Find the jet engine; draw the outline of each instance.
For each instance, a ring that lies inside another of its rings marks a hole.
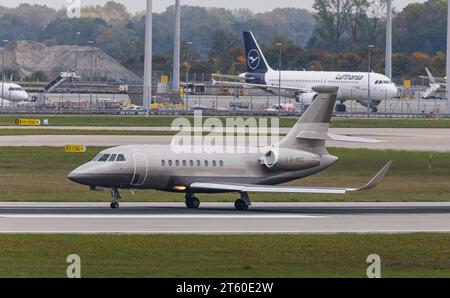
[[[303,170],[315,167],[320,165],[320,156],[312,153],[303,151],[290,149],[281,148],[279,149],[272,149],[267,152],[261,159],[261,163],[267,168],[274,171],[296,171]]]
[[[296,97],[296,101],[299,103],[307,104],[311,104],[318,95],[317,93],[298,93]]]

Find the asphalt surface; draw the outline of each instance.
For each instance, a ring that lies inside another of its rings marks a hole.
[[[110,209],[107,203],[0,203],[0,233],[73,233],[80,234],[103,233],[138,234],[186,234],[283,233],[401,233],[424,232],[450,232],[450,203],[255,203],[248,212],[235,211],[232,203],[203,203],[199,210],[186,209],[182,203],[122,203],[119,210]]]
[[[370,128],[352,129],[341,128],[329,130],[331,133],[378,139],[384,141],[383,143],[373,144],[356,143],[334,142],[327,142],[328,147],[376,149],[383,150],[389,149],[394,150],[421,151],[432,152],[450,152],[450,129],[414,129],[392,128],[375,129]],[[84,136],[46,135],[41,136],[0,136],[0,147],[11,146],[54,146],[58,147],[70,144],[82,144],[88,146],[104,146],[109,147],[121,145],[137,144],[171,144],[172,136],[118,136],[96,135]],[[286,133],[289,129],[282,128],[279,133]],[[145,128],[136,128],[136,130],[142,130]],[[152,128],[156,130],[163,128]],[[94,129],[92,128],[82,128],[85,129]]]

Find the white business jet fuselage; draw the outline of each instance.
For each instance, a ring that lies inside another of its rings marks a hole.
[[[29,97],[28,93],[20,86],[16,84],[12,83],[2,82],[0,80],[0,100],[3,98],[4,101],[17,102],[27,101]]]

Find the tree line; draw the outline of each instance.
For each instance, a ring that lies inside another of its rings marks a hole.
[[[182,6],[182,72],[238,74],[246,69],[241,35],[243,30],[252,30],[260,42],[271,65],[278,69],[279,48],[274,44],[282,42],[283,69],[364,71],[368,68],[367,45],[374,44],[372,70],[384,73],[385,16],[376,11],[369,0],[315,0],[312,12],[300,9],[277,9],[267,13],[255,14],[245,9],[235,10]],[[81,19],[68,19],[64,10],[55,10],[46,6],[22,4],[15,8],[0,7],[0,40],[32,40],[51,45],[67,45],[74,44],[85,45],[90,41],[137,74],[142,76],[145,32],[145,13],[130,14],[124,5],[111,1],[102,6],[83,7]],[[428,0],[427,2],[410,4],[401,11],[394,11],[393,32],[394,47],[393,74],[397,79],[412,78],[424,74],[424,67],[428,66],[437,76],[445,76],[446,26],[446,14],[447,0]],[[174,6],[163,12],[154,14],[154,70],[170,75],[172,60]]]

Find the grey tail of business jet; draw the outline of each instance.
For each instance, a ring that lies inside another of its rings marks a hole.
[[[246,58],[247,73],[257,73],[261,74],[261,73],[265,74],[267,72],[271,69],[261,49],[252,32],[247,31],[243,32]]]
[[[279,144],[280,148],[288,148],[307,151],[318,154],[327,154],[325,146],[327,140],[333,139],[332,135],[328,134],[331,120],[337,97],[339,87],[333,87],[326,86],[322,87],[315,87],[314,91],[318,93],[311,105],[284,139],[281,140]]]

